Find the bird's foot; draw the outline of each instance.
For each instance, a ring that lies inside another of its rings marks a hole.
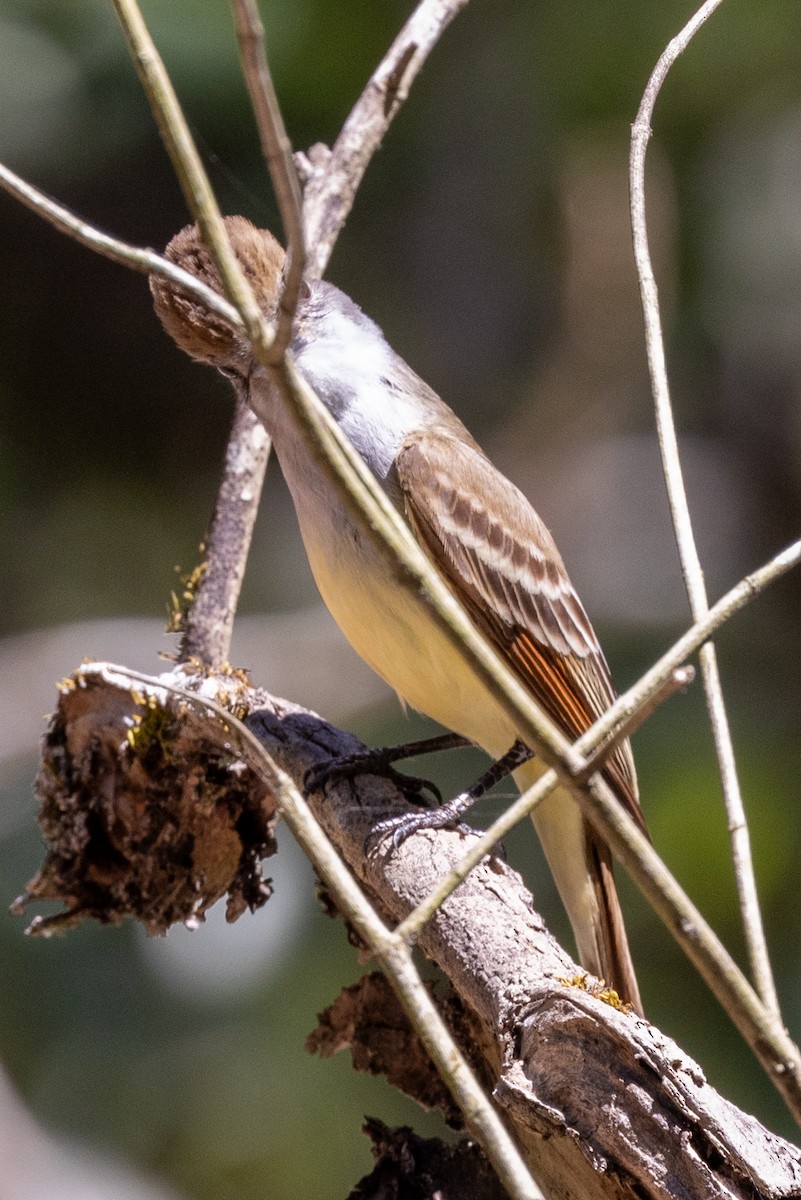
[[[460,824],[460,820],[487,791],[532,757],[532,752],[518,739],[506,754],[492,764],[469,790],[465,791],[437,809],[419,813],[410,813],[382,820],[374,826],[367,840],[367,847],[383,836],[391,833],[393,849],[397,850],[411,835],[425,829],[437,829],[452,826],[462,832],[469,832],[469,827]]]
[[[458,734],[448,733],[399,745],[366,750],[310,768],[304,779],[305,791],[312,792],[324,788],[326,784],[361,774],[376,774],[388,778],[413,804],[429,806],[432,802],[442,804],[442,796],[438,788],[429,780],[396,771],[392,764],[403,759],[440,751],[462,747],[470,744],[469,740]]]
[[[434,783],[421,777],[409,775],[398,771],[391,765],[395,748],[390,747],[374,750],[367,750],[310,768],[304,779],[304,789],[307,793],[322,790],[329,784],[364,774],[375,774],[387,779],[395,785],[411,803],[425,807],[442,802],[442,795]]]
[[[447,803],[437,808],[417,813],[408,813],[382,820],[375,825],[368,836],[366,843],[366,849],[385,836],[391,834],[392,846],[395,851],[412,835],[423,830],[431,830],[452,827],[463,834],[472,832],[469,827],[461,823],[460,819],[476,802],[470,791],[460,794]]]

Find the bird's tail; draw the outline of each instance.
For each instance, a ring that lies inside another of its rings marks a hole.
[[[588,971],[602,979],[642,1016],[642,1005],[614,879],[610,850],[584,818],[576,802],[565,789],[558,788],[533,812],[533,821],[573,929],[581,965]],[[533,762],[517,770],[515,777],[521,791],[530,786],[542,771],[541,764]]]

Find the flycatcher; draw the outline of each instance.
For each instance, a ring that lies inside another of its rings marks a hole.
[[[523,494],[494,467],[456,415],[386,342],[380,329],[345,295],[330,283],[311,281],[304,288],[290,348],[297,367],[409,525],[415,538],[477,625],[528,690],[572,741],[582,734],[611,703],[615,695],[605,657],[550,534]],[[263,422],[271,436],[294,503],[308,559],[323,601],[356,651],[407,703],[500,759],[518,739],[518,730],[498,701],[461,658],[433,620],[423,601],[391,579],[359,520],[345,510],[335,490],[310,456],[265,369],[255,363],[247,342],[197,302],[154,276],[151,281],[157,313],[168,332],[185,352],[220,369]],[[582,965],[642,1010],[606,844],[596,835],[567,791],[558,788],[534,811],[533,820],[573,928]],[[235,216],[226,220],[231,242],[268,319],[275,317],[285,254],[272,235]],[[195,226],[174,237],[165,255],[222,293],[218,274]],[[630,745],[624,741],[611,754],[603,772],[623,806],[644,827]],[[545,768],[533,759],[514,772],[520,790],[528,788]]]

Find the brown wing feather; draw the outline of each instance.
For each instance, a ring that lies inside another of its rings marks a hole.
[[[475,620],[545,710],[572,740],[579,736],[607,709],[615,696],[608,666],[586,613],[572,585],[550,533],[520,491],[493,467],[477,446],[444,430],[427,430],[406,440],[396,459],[396,472],[408,519]],[[622,802],[644,830],[632,756],[627,740],[615,749],[604,772]],[[424,454],[419,444],[421,435],[425,440]]]

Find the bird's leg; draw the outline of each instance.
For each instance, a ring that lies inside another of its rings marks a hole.
[[[397,849],[412,834],[424,829],[434,829],[456,824],[487,791],[533,757],[535,753],[518,739],[505,754],[494,762],[472,787],[436,809],[420,813],[409,813],[381,821],[374,826],[369,837],[370,842],[388,833],[392,834],[393,847]]]
[[[427,789],[437,803],[442,804],[442,797],[438,788],[430,781],[395,771],[392,766],[394,762],[428,753],[432,753],[472,745],[468,738],[452,732],[398,745],[369,749],[310,768],[304,779],[304,787],[307,793],[322,789],[326,784],[359,774],[378,774],[389,778],[407,797],[412,803],[428,805],[429,801],[424,794]]]

